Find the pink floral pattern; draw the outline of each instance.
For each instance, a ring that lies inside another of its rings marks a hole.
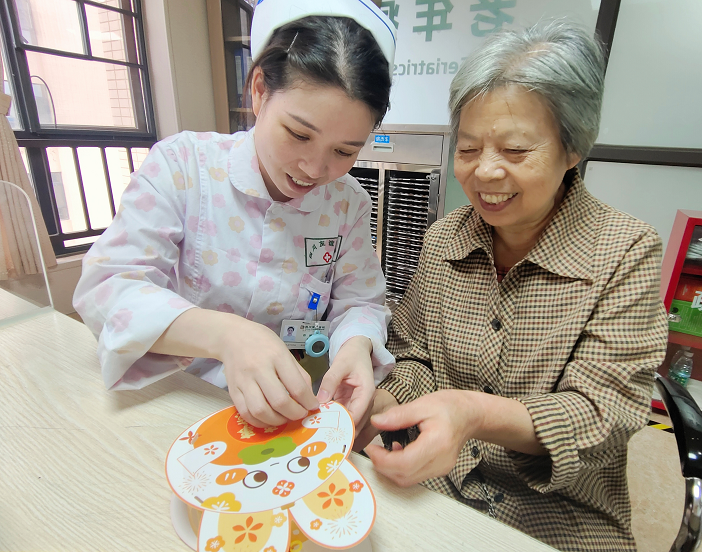
[[[156,197],[147,192],[140,195],[134,202],[135,207],[140,210],[147,212],[151,211],[156,205]]]
[[[275,255],[273,250],[269,248],[265,248],[261,250],[260,261],[260,262],[265,263],[269,263],[273,260]]]
[[[230,272],[232,271],[224,273],[223,277],[223,281],[224,285],[231,287],[237,286],[241,283],[242,279],[241,275],[237,272]]]
[[[149,383],[169,373],[163,366],[153,366],[149,355],[140,359],[148,340],[157,338],[181,311],[194,306],[242,316],[265,325],[278,334],[283,318],[307,316],[310,291],[321,293],[320,309],[329,308],[332,323],[331,350],[332,358],[341,343],[358,333],[373,336],[376,378],[381,377],[393,363],[385,348],[387,312],[382,305],[384,282],[363,216],[367,216],[370,200],[360,186],[348,175],[283,205],[272,201],[261,177],[252,132],[226,136],[210,133],[181,133],[155,145],[123,194],[121,213],[93,247],[86,260],[75,300],[88,328],[107,335],[97,343],[106,382],[115,388],[143,380]],[[308,255],[316,241],[318,258],[311,262]],[[341,248],[320,241],[336,240],[342,236]],[[333,257],[333,270],[318,260]],[[201,359],[196,359],[190,369],[198,370]],[[327,272],[333,281],[323,282]]]
[[[212,202],[214,207],[221,208],[227,207],[226,206],[226,201],[223,195],[221,194],[216,194],[213,196],[213,200]]]
[[[118,333],[123,331],[127,329],[133,317],[133,313],[130,309],[123,308],[116,312],[111,319],[111,324],[114,331]]]

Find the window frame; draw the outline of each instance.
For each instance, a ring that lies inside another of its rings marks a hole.
[[[148,66],[141,0],[131,0],[132,11],[90,0],[72,0],[76,5],[86,55],[22,43],[15,0],[0,0],[0,30],[4,39],[9,66],[4,70],[15,94],[13,99],[22,129],[14,131],[19,147],[26,148],[28,167],[45,223],[56,255],[68,255],[83,252],[89,248],[90,244],[66,246],[66,242],[70,240],[99,236],[105,228],[92,228],[76,148],[96,147],[101,150],[110,206],[113,216],[116,212],[109,173],[105,157],[105,148],[126,148],[130,172],[134,170],[131,148],[149,148],[157,141],[155,117]],[[60,57],[96,61],[140,71],[141,80],[136,86],[133,78],[129,78],[134,100],[137,129],[94,127],[41,128],[26,55],[27,51],[51,54]],[[131,16],[133,20],[137,63],[93,56],[88,33],[85,6],[92,6]],[[47,151],[51,147],[72,147],[87,230],[75,232],[63,232],[53,185]]]
[[[658,147],[617,145],[596,143],[585,159],[581,161],[580,166],[581,173],[584,177],[588,162],[591,161],[684,167],[702,168],[702,149],[696,148]],[[604,44],[605,52],[605,60],[607,64],[611,52],[620,8],[622,0],[601,0],[600,8],[596,25],[596,34]]]
[[[156,127],[144,34],[143,15],[141,7],[141,0],[131,0],[134,11],[122,9],[90,0],[69,0],[75,3],[79,12],[79,19],[84,49],[89,54],[82,54],[22,43],[15,0],[0,0],[0,19],[11,70],[10,78],[16,92],[17,111],[23,130],[14,132],[17,139],[32,138],[39,136],[49,138],[76,137],[85,135],[91,138],[133,138],[156,139]],[[140,71],[142,86],[136,86],[131,82],[131,89],[134,95],[135,117],[138,121],[136,129],[96,127],[84,127],[42,128],[40,123],[30,75],[26,52],[43,53],[65,58],[99,62],[134,69]],[[130,16],[134,19],[134,31],[138,63],[93,56],[88,35],[86,5]]]

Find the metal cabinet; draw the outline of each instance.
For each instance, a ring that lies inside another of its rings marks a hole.
[[[372,133],[362,151],[354,167],[350,172],[370,194],[373,201],[373,210],[371,222],[373,241],[387,280],[387,299],[391,307],[402,298],[417,267],[425,233],[427,229],[434,221],[443,216],[444,208],[443,202],[448,170],[449,140],[449,127],[406,127],[394,126]]]

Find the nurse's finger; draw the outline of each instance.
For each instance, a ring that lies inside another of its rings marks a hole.
[[[319,403],[313,393],[309,376],[306,378],[301,374],[305,371],[295,360],[290,354],[289,362],[284,361],[281,366],[276,365],[276,370],[279,380],[292,398],[298,404],[305,409],[305,413],[297,418],[289,418],[292,419],[298,419],[305,416],[308,410],[314,410],[319,407]],[[270,403],[277,411],[283,413],[270,400],[267,394]]]
[[[311,377],[309,373],[296,361],[295,363],[299,372],[307,384],[311,387],[312,385]]]
[[[284,416],[286,420],[297,420],[306,416],[309,410],[298,403],[291,395],[276,374],[266,374],[261,375],[256,379],[264,395],[267,402],[274,411],[279,415]],[[294,370],[295,375],[299,378],[300,382],[304,384],[302,377]]]
[[[265,423],[251,415],[249,411],[243,395],[238,388],[229,386],[229,393],[235,407],[244,420],[255,427],[268,427]]]
[[[277,426],[285,424],[288,420],[276,412],[267,401],[264,391],[258,381],[252,381],[245,386],[242,390],[242,394],[246,397],[246,402],[247,408],[253,419],[259,420],[262,424],[251,424],[257,427],[266,427]]]

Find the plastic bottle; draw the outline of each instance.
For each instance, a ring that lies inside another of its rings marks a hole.
[[[692,372],[693,362],[693,353],[689,351],[683,351],[683,355],[678,358],[675,362],[671,364],[668,375],[670,379],[675,381],[684,387],[686,386]]]
[[[676,352],[673,356],[669,365],[669,366],[673,366],[679,359],[683,357],[683,356],[686,351],[690,351],[690,346],[681,346]]]

